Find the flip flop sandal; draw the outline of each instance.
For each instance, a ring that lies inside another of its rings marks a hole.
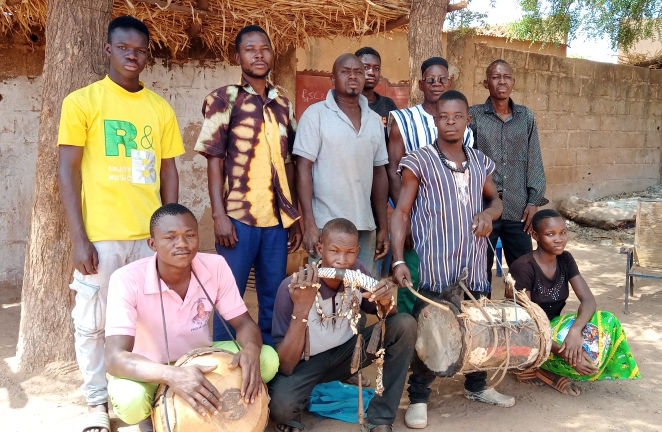
[[[345,383],[348,384],[357,386],[358,384],[358,375],[354,375],[346,380],[345,379]],[[371,383],[371,379],[367,377],[362,375],[362,386],[365,387],[370,387]]]
[[[556,376],[552,379],[548,377],[542,373],[538,371],[537,374],[540,379],[544,382],[550,386],[563,394],[570,396],[576,397],[580,395],[581,391],[571,380],[566,377],[554,374]],[[576,394],[571,394],[568,390],[572,390],[576,392]]]
[[[375,428],[379,426],[384,426],[382,425],[377,425],[369,423],[368,422],[367,429],[368,431],[372,431]],[[386,425],[390,427],[390,431],[393,432],[397,432],[393,427],[393,425]]]
[[[109,415],[105,412],[98,411],[96,412],[91,412],[86,415],[85,418],[83,427],[81,428],[82,432],[88,431],[92,429],[98,429],[103,430],[104,428],[107,432],[111,432],[110,426]]]
[[[538,375],[536,370],[532,370],[534,371],[530,371],[515,373],[515,375],[518,381],[523,384],[528,385],[542,386],[546,383],[540,379]]]
[[[284,426],[298,429],[302,432],[305,428],[305,427],[302,423],[292,420],[288,422],[275,425],[275,431],[278,432],[283,432],[283,429],[280,428]]]

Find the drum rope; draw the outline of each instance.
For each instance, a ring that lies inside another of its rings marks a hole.
[[[220,320],[226,331],[230,336],[238,350],[242,350],[236,339],[230,331],[226,321],[219,313],[214,303],[195,272],[191,266],[191,272],[210,303],[216,315]],[[169,349],[167,331],[163,299],[162,290],[163,281],[161,278],[157,263],[156,269],[159,280],[159,287],[160,303],[162,315],[162,320],[165,343],[167,363],[168,365],[171,363],[169,353]],[[168,432],[172,432],[168,412],[168,405],[166,397],[169,386],[165,385],[164,390],[161,397],[164,409],[164,413],[165,421]],[[151,407],[155,407],[159,399],[155,399]]]

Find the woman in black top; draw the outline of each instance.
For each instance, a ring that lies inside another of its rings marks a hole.
[[[516,289],[525,290],[530,299],[541,307],[551,321],[553,341],[550,358],[536,371],[518,375],[518,380],[523,383],[541,385],[546,383],[565,394],[575,396],[580,395],[580,389],[569,380],[590,380],[636,378],[640,377],[637,366],[627,344],[624,333],[617,318],[609,312],[596,310],[596,301],[590,289],[580,273],[572,255],[564,250],[567,242],[567,233],[564,220],[558,212],[548,209],[537,212],[532,221],[533,237],[538,242],[538,249],[521,257],[512,264],[510,271],[515,280]],[[569,295],[569,284],[573,289],[580,303],[577,314],[560,315]]]

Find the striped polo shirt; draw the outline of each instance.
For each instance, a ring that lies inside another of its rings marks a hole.
[[[472,217],[484,209],[482,190],[486,179],[495,169],[494,163],[484,154],[478,150],[466,147],[468,158],[466,165],[468,169],[463,173],[454,172],[442,162],[434,146],[428,145],[410,153],[401,160],[399,167],[399,173],[405,168],[410,169],[419,181],[419,188],[411,213],[411,224],[415,250],[420,258],[420,280],[419,289],[438,292],[457,281],[465,267],[469,269],[468,279],[470,291],[490,291],[491,287],[487,279],[486,266],[487,241],[485,237],[475,237],[472,232]]]
[[[437,128],[435,124],[434,117],[425,111],[421,103],[413,107],[392,111],[389,118],[388,127],[389,134],[393,121],[396,122],[401,133],[405,147],[406,154],[436,141],[438,136]],[[473,133],[469,127],[466,127],[462,144],[468,147],[473,147],[474,143]]]

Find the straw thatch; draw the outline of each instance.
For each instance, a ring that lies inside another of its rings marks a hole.
[[[236,32],[246,24],[260,24],[270,35],[277,50],[281,51],[291,44],[301,47],[309,38],[316,37],[332,38],[338,35],[357,36],[368,33],[376,33],[390,29],[392,23],[409,15],[410,0],[184,0],[115,0],[113,15],[129,14],[143,20],[148,26],[152,34],[152,43],[167,48],[174,54],[191,46],[191,41],[202,43],[223,58],[227,58],[229,46],[233,44]],[[4,14],[0,25],[0,33],[19,32],[29,35],[30,28],[45,26],[47,0],[0,0],[0,12]]]

